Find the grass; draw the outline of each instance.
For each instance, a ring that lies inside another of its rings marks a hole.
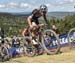
[[[62,53],[54,55],[49,55],[45,54],[38,56],[33,57],[29,57],[25,56],[26,57],[22,56],[24,57],[14,58],[9,61],[4,62],[0,62],[1,63],[75,63],[75,50],[67,50],[65,53],[65,51]]]

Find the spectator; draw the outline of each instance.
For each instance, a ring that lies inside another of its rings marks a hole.
[[[17,39],[15,35],[12,40],[12,47],[19,47],[20,46],[20,42],[18,38]]]
[[[3,39],[4,37],[4,29],[2,28],[0,28],[0,35]]]
[[[53,23],[52,28],[56,33],[57,34],[59,35],[58,27],[55,23],[54,25]]]
[[[4,29],[2,28],[0,28],[0,35],[1,43],[4,42]]]

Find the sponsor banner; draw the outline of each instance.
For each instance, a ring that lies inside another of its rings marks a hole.
[[[68,42],[68,34],[64,34],[59,36],[61,46],[63,44],[69,43]],[[73,41],[75,37],[75,33],[71,33],[70,36],[70,42],[74,42]],[[58,41],[53,39],[53,42],[54,46],[56,42],[57,44],[57,42]]]
[[[68,34],[62,34],[64,35],[60,35],[59,37],[61,48],[63,45],[63,47],[68,45]],[[57,44],[58,43],[56,39],[54,38],[52,39],[48,38],[48,36],[45,40],[46,47],[47,46],[50,44],[53,46],[51,47],[55,47]],[[73,43],[75,37],[75,33],[71,33],[70,36],[70,42]],[[49,44],[50,40],[52,40],[52,43],[50,43]]]

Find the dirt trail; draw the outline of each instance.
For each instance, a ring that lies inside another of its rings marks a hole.
[[[29,57],[25,56],[25,57],[14,58],[9,61],[4,62],[0,62],[1,63],[75,63],[75,50],[74,49],[72,50],[67,49],[69,48],[65,48],[61,49],[62,51],[60,52],[63,52],[55,55],[49,55],[45,54],[38,56],[33,57]]]

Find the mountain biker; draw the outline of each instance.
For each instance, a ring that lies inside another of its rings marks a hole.
[[[37,32],[38,32],[39,28],[39,24],[40,26],[39,22],[38,18],[39,19],[42,15],[44,19],[47,24],[48,24],[47,17],[46,19],[47,10],[47,6],[45,5],[41,5],[39,9],[35,9],[32,11],[32,15],[28,16],[27,20],[30,28],[31,29],[32,37],[33,35],[32,39],[35,39],[36,34],[34,33]],[[25,29],[22,34],[24,36],[27,32],[29,30]],[[35,45],[36,43],[35,42],[37,41],[34,40]],[[35,32],[35,30],[36,30],[36,31]]]

